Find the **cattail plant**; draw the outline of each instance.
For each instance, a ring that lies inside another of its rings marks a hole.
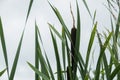
[[[73,22],[73,26],[71,30],[71,55],[72,61],[71,59],[72,63],[72,70],[71,68],[73,77],[71,78],[75,79],[77,68],[77,64],[76,60],[77,62],[76,58],[75,51],[76,37],[76,33],[77,29],[75,27],[75,21],[74,16],[72,11],[71,4],[70,5],[70,11],[72,16]],[[68,76],[69,72],[70,71],[67,71],[68,80],[69,80],[69,74]],[[70,69],[66,69],[68,70]]]
[[[49,3],[52,9],[56,15],[59,21],[62,26],[62,35],[57,31],[53,25],[49,24],[50,28],[50,31],[53,45],[55,58],[56,64],[56,72],[53,71],[48,58],[46,52],[44,48],[39,29],[37,24],[35,22],[35,65],[33,65],[28,62],[28,65],[34,70],[35,74],[35,80],[81,80],[111,80],[115,79],[116,80],[120,80],[120,69],[119,54],[120,42],[118,41],[120,38],[120,30],[119,32],[120,24],[119,26],[120,20],[120,4],[119,0],[113,1],[115,0],[107,0],[109,7],[110,12],[112,13],[112,10],[114,10],[114,3],[118,5],[118,11],[119,11],[117,16],[118,16],[116,25],[114,25],[112,19],[115,16],[112,16],[111,21],[112,31],[109,31],[108,35],[106,34],[105,33],[105,38],[104,42],[103,42],[99,32],[99,30],[97,30],[97,23],[94,24],[90,37],[87,50],[86,57],[84,60],[79,49],[80,47],[80,32],[81,28],[79,8],[77,1],[78,0],[76,0],[77,6],[77,21],[76,19],[77,24],[75,27],[75,21],[71,7],[71,5],[70,4],[70,9],[73,21],[72,29],[71,30],[71,34],[63,19],[58,9]],[[25,29],[24,29],[20,39],[14,60],[11,70],[10,69],[8,65],[7,49],[6,47],[3,28],[2,22],[0,17],[0,39],[3,52],[6,66],[6,69],[0,71],[0,77],[2,76],[5,71],[7,71],[8,75],[8,80],[14,80],[15,74],[16,71],[20,53],[23,39]],[[87,70],[92,67],[89,67],[91,54],[92,52],[92,48],[96,34],[97,34],[98,41],[100,50],[98,51],[97,52],[98,56],[97,60],[97,62],[98,63],[94,64],[95,70],[91,69],[91,71]],[[59,52],[59,47],[56,39],[55,34],[61,40],[62,44],[62,50],[63,51]],[[30,0],[30,2],[27,14],[25,25],[28,19],[29,14],[34,0]],[[92,19],[92,16],[85,0],[83,0],[84,3],[87,10],[91,17]],[[69,48],[68,42],[72,43],[71,44],[71,46]],[[61,64],[61,59],[64,59],[63,60],[63,64]],[[111,42],[111,37],[113,38],[112,43]],[[62,54],[62,58],[60,56],[61,52]],[[93,75],[91,78],[91,73],[93,73]],[[93,17],[93,23],[94,21],[95,17],[94,19]],[[108,57],[108,55],[110,55],[109,59]],[[67,76],[66,78],[66,74],[67,72]],[[66,69],[67,67],[67,71]],[[9,72],[10,70],[10,74]]]

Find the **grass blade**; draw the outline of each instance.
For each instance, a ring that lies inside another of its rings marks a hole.
[[[39,70],[39,61],[38,54],[39,52],[38,53],[39,45],[38,38],[37,29],[37,25],[35,21],[35,68]],[[35,73],[35,80],[38,80],[39,78],[39,77],[37,73]]]
[[[6,69],[2,70],[0,73],[0,78],[6,70]]]
[[[40,76],[45,80],[51,80],[49,78],[37,69],[31,64],[28,62],[27,62],[30,67]]]
[[[80,29],[81,25],[80,19],[80,15],[78,3],[76,1],[77,7],[77,26],[76,39],[75,49],[76,53],[80,52],[79,51],[80,45],[80,31],[81,33]],[[76,54],[76,55],[77,55],[77,54]]]
[[[48,64],[48,69],[47,67],[45,73],[46,71],[46,75],[50,76],[48,74],[49,71],[52,79],[53,80],[55,80],[53,71],[52,70],[52,69],[47,56],[46,53],[45,49],[44,48],[42,39],[40,33],[38,26],[36,24],[37,33],[39,36],[39,38],[42,44],[42,48],[43,47],[46,59],[46,62],[45,61],[45,60],[42,54],[39,54],[42,53],[41,50],[40,45],[38,46],[39,48],[38,49],[39,55],[41,55],[41,59],[40,57],[38,58],[43,60],[40,60],[43,62],[41,63],[42,65],[43,63],[45,68]],[[47,65],[46,63],[47,62]],[[43,70],[44,70],[44,69],[43,68]],[[43,72],[44,74],[44,71]]]
[[[95,76],[95,80],[99,80],[100,72],[101,60],[103,58],[104,52],[108,45],[111,37],[112,35],[112,31],[107,38],[104,44],[104,46],[103,44],[100,50],[100,55],[99,55],[97,63]],[[98,37],[98,41],[100,39],[99,34],[97,33]]]
[[[119,33],[119,29],[120,17],[120,13],[119,11],[118,20],[116,26],[115,34],[116,42],[117,42],[118,35]]]
[[[47,56],[45,55],[46,56],[47,64],[48,64],[49,70],[52,80],[55,80],[54,74],[51,67],[50,63]]]
[[[52,27],[52,25],[48,23],[49,27],[50,25],[50,29],[52,29],[61,40],[62,42],[62,54],[63,60],[64,72],[66,67],[64,66],[66,65],[65,60],[65,40],[64,42],[65,36],[65,32],[63,26],[62,29],[62,37],[60,34],[54,27],[53,25]]]
[[[118,42],[118,38],[120,25],[120,8],[119,11],[118,18],[115,31],[115,33],[113,45],[113,49],[115,56],[115,57],[119,62],[119,59],[118,54],[119,56],[118,52],[118,48],[116,43]],[[120,78],[120,72],[119,72],[117,77],[118,79],[119,80]]]
[[[106,75],[107,79],[108,80],[109,80],[110,71],[109,70],[109,66],[107,60],[106,54],[104,52],[103,56],[103,59],[105,70]],[[98,37],[99,41],[100,49],[102,49],[102,42],[99,35],[98,34],[99,39]],[[105,33],[104,34],[106,40],[107,38],[107,37]],[[109,43],[108,46],[109,48]]]
[[[61,24],[65,31],[65,32],[67,35],[69,39],[70,40],[71,40],[70,33],[68,29],[67,30],[67,26],[66,26],[64,21],[60,13],[57,8],[53,6],[49,3],[52,9],[56,15]]]
[[[55,80],[53,71],[52,70],[50,63],[46,54],[45,48],[44,48],[42,39],[40,33],[38,26],[36,26],[37,30],[37,34],[39,35],[39,38],[42,44],[42,46],[44,50],[45,55],[47,64],[45,65],[48,65],[48,69],[50,73],[52,80]],[[45,63],[45,60],[44,61]]]
[[[46,63],[44,57],[43,58],[42,51],[41,51],[41,48],[39,43],[39,40],[38,40],[38,35],[41,41],[42,41],[41,36],[37,25],[37,23],[35,27],[36,27],[36,49],[37,49],[37,53],[36,53],[38,57],[38,63],[40,59],[40,64],[41,64],[41,72],[47,76],[48,76],[49,79],[49,73],[48,73],[48,68]],[[39,64],[38,65],[39,65]],[[38,66],[39,67],[39,66]],[[38,80],[38,79],[37,80]]]
[[[120,63],[113,71],[111,74],[109,79],[112,80],[113,80],[113,78],[117,75],[115,74],[119,73],[120,69]]]
[[[62,41],[62,52],[63,62],[64,72],[66,69],[66,60],[65,47],[65,43],[62,39],[61,43]],[[65,31],[63,27],[62,28],[62,37],[65,41]]]
[[[63,41],[65,40],[63,38],[58,31],[54,28],[54,26],[48,23],[48,24],[50,28],[51,29],[52,29],[59,38]]]
[[[85,69],[85,73],[84,76],[86,76],[88,65],[90,56],[91,50],[94,40],[97,28],[97,22],[94,26],[94,27],[91,34],[88,46],[86,57]]]
[[[94,25],[96,17],[96,10],[95,10],[93,18],[93,25]]]
[[[50,30],[52,38],[54,49],[56,58],[57,66],[57,79],[59,80],[63,80],[63,77],[61,71],[62,71],[61,68],[60,60],[59,56],[58,49],[55,37],[53,35],[52,31]]]
[[[34,0],[30,0],[29,6],[26,18],[25,24],[26,24],[30,13],[32,6]]]
[[[14,77],[17,66],[20,53],[22,42],[23,41],[24,29],[21,37],[20,40],[16,53],[15,58],[13,63],[12,68],[10,75],[9,80],[14,80]]]
[[[0,37],[2,46],[4,57],[6,66],[8,78],[9,78],[9,70],[8,59],[6,46],[4,35],[4,33],[2,23],[1,16],[0,18]]]
[[[40,61],[41,67],[41,72],[47,76],[49,78],[48,68],[44,58],[42,54],[42,52],[40,46],[40,44],[38,50],[39,54],[38,52],[38,57]]]
[[[67,74],[68,80],[70,77],[70,80],[74,79],[71,77],[74,75],[72,75],[71,62],[71,56],[70,52],[71,52],[69,48],[68,43],[66,36],[65,34],[65,41],[67,42],[65,42],[67,54],[67,58],[68,64],[67,70]]]
[[[88,6],[85,0],[83,0],[83,2],[91,18],[92,18],[92,16]]]

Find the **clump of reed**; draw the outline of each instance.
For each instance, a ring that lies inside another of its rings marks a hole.
[[[92,16],[85,0],[83,0],[87,10],[93,21],[93,28],[91,33],[87,50],[85,62],[79,50],[80,46],[80,31],[81,33],[80,15],[78,3],[76,1],[77,8],[76,6],[77,12],[77,23],[75,28],[75,22],[72,11],[71,11],[73,19],[73,27],[71,30],[71,34],[67,27],[58,9],[49,3],[52,9],[56,15],[62,27],[62,34],[61,34],[56,30],[54,26],[49,23],[51,36],[52,36],[52,41],[55,53],[56,59],[56,64],[57,70],[56,75],[57,73],[57,80],[96,80],[105,80],[103,79],[112,80],[115,78],[115,79],[119,80],[120,76],[119,75],[120,65],[118,57],[118,50],[115,48],[119,47],[116,45],[118,38],[119,28],[118,24],[120,21],[119,22],[119,17],[120,15],[118,13],[118,20],[116,26],[117,27],[113,27],[113,25],[110,26],[112,26],[112,30],[107,33],[108,34],[104,33],[104,37],[105,41],[103,43],[101,36],[99,35],[103,35],[97,30],[97,22],[94,21],[96,16],[96,12],[95,11],[93,18]],[[42,79],[47,80],[55,80],[56,78],[54,75],[54,72],[53,72],[49,61],[45,52],[45,58],[44,58],[42,53],[41,50],[37,53],[42,56],[40,58],[43,60],[40,60],[41,65],[41,69],[39,70],[35,68],[32,64],[28,63],[31,68],[41,77],[38,78]],[[94,76],[92,78],[90,72],[88,69],[89,61],[91,56],[93,43],[94,43],[95,35],[97,35],[98,40],[99,44],[100,52],[99,50],[99,55],[97,60],[97,64],[95,64],[95,69],[93,72]],[[62,52],[63,64],[62,66],[61,63],[60,56],[57,42],[55,36],[56,34],[60,39],[62,43]],[[116,3],[108,0],[109,8],[109,9],[113,16],[113,13],[111,12],[111,8],[114,8],[112,4]],[[108,58],[106,54],[106,50],[110,51],[107,54],[109,53],[110,56],[110,60],[108,60]],[[69,46],[68,42],[71,42],[71,49]],[[111,44],[112,39],[113,37],[113,41]],[[113,24],[113,22],[110,23]],[[53,33],[54,31],[55,35]],[[115,31],[114,28],[116,29]],[[40,49],[39,47],[38,49]],[[67,65],[66,63],[67,61]],[[118,5],[119,7],[119,4]],[[112,19],[111,20],[112,22]],[[63,69],[62,67],[63,66]]]
[[[36,23],[35,24],[35,66],[28,62],[27,61],[28,64],[32,69],[35,73],[35,80],[56,80],[54,79],[61,80],[107,80],[114,80],[112,79],[120,80],[120,64],[118,54],[119,56],[119,42],[120,36],[119,32],[120,14],[120,5],[119,0],[114,1],[112,0],[107,0],[108,4],[108,10],[110,11],[111,15],[111,27],[112,31],[108,30],[107,34],[105,33],[99,33],[99,30],[97,30],[97,26],[98,26],[97,22],[94,21],[95,19],[96,14],[95,12],[93,18],[92,16],[85,0],[83,0],[84,3],[87,10],[93,21],[93,27],[90,37],[87,49],[86,57],[85,61],[83,58],[80,51],[80,35],[81,29],[80,18],[80,14],[79,7],[77,1],[76,2],[77,19],[76,23],[77,23],[75,27],[75,21],[73,16],[73,27],[71,30],[71,34],[67,27],[60,13],[57,8],[50,4],[50,6],[56,15],[62,27],[62,34],[61,34],[56,30],[54,26],[49,23],[48,23],[50,30],[52,40],[54,51],[55,58],[56,62],[57,72],[53,72],[50,62],[47,56],[47,54],[44,48],[39,29]],[[1,18],[0,19],[0,37],[2,45],[1,44],[3,51],[6,67],[6,69],[2,70],[0,73],[0,78],[4,72],[7,71],[8,79],[9,80],[14,80],[15,71],[16,71],[19,58],[20,52],[21,47],[24,34],[24,29],[22,34],[20,40],[16,53],[16,54],[11,71],[10,73],[8,61],[7,52],[5,41],[3,28]],[[99,49],[100,47],[99,55],[97,59],[97,64],[93,64],[95,65],[95,69],[96,70],[92,71],[94,75],[92,78],[88,69],[88,65],[91,63],[89,61],[91,56],[93,43],[96,35],[98,39]],[[55,36],[56,34],[61,41],[62,45],[62,61],[60,58],[60,57],[57,40],[56,40]],[[25,24],[26,25],[29,15],[30,11],[32,6],[33,0],[30,0],[30,4],[29,6]],[[114,9],[118,14],[117,19],[115,16],[113,12]],[[100,35],[104,36],[104,43],[103,41]],[[116,4],[118,9],[115,9],[114,5]],[[107,54],[111,55],[109,60]],[[113,20],[116,21],[115,25],[112,23],[114,23]],[[71,46],[68,45],[69,41],[71,44]],[[41,47],[43,47],[43,52],[41,48]],[[57,74],[57,77],[55,77],[55,74]],[[63,61],[63,64],[60,62]],[[108,52],[105,51],[108,50]],[[72,14],[72,9],[71,12]]]
[[[88,12],[92,19],[93,20],[93,29],[91,33],[87,50],[85,62],[79,50],[80,46],[80,26],[81,28],[80,19],[80,15],[78,3],[76,1],[77,9],[77,25],[75,29],[75,21],[73,15],[73,13],[72,15],[73,19],[73,27],[71,30],[71,34],[69,31],[58,9],[49,3],[52,9],[56,15],[62,27],[62,34],[61,34],[57,31],[53,25],[49,24],[50,28],[50,32],[52,37],[52,41],[55,53],[56,59],[56,64],[57,62],[56,68],[57,66],[57,73],[56,71],[57,76],[57,80],[96,80],[102,80],[106,79],[109,80],[113,80],[114,78],[118,78],[116,79],[119,80],[120,76],[119,75],[120,65],[117,55],[118,57],[118,52],[116,48],[119,47],[116,45],[118,38],[119,28],[118,23],[120,22],[119,19],[119,13],[118,16],[118,20],[115,29],[116,29],[115,31],[113,25],[111,25],[112,27],[112,31],[109,31],[106,35],[106,33],[103,35],[105,39],[105,41],[103,42],[101,37],[101,33],[98,32],[97,27],[97,22],[94,21],[95,19],[96,14],[95,12],[93,18],[92,16],[85,0],[83,0],[84,3]],[[42,60],[40,60],[41,66],[41,67],[40,71],[33,66],[32,64],[28,63],[31,68],[40,76],[40,78],[47,80],[51,80],[49,79],[55,80],[54,72],[52,71],[50,63],[45,52],[45,58],[44,58],[42,53],[41,50],[37,53],[40,55],[41,55]],[[92,78],[90,74],[91,74],[88,69],[89,61],[91,56],[90,56],[92,52],[91,52],[95,37],[96,34],[98,39],[100,49],[99,54],[97,61],[96,67],[93,74],[95,75]],[[53,33],[53,32],[59,37],[62,43],[62,49],[63,65],[61,65],[61,61],[60,59],[58,45],[56,41],[56,39]],[[114,8],[112,4],[116,3],[108,0],[109,9],[113,16],[112,9],[110,8]],[[110,57],[110,59],[109,61],[105,51],[107,50],[109,51],[107,54],[109,53]],[[71,43],[71,50],[68,44],[70,41]],[[112,38],[113,38],[113,42],[111,43]],[[118,5],[119,7],[119,3],[117,1]],[[62,68],[61,66],[63,66],[63,70]],[[113,22],[110,23],[113,24]],[[72,12],[71,10],[71,14]],[[67,61],[67,65],[66,63]],[[67,77],[66,75],[67,73]],[[112,19],[111,20],[112,22]]]

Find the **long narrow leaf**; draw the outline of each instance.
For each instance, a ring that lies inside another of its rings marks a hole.
[[[114,70],[111,74],[110,76],[110,80],[114,80],[112,79],[117,75],[115,74],[119,73],[120,69],[120,63]]]
[[[42,52],[39,46],[38,50],[39,54],[38,52],[38,57],[40,61],[41,65],[41,72],[47,76],[49,78],[48,68],[44,58],[42,54]]]
[[[26,24],[30,13],[32,6],[34,0],[30,0],[29,6],[26,18],[25,24]]]
[[[28,62],[27,62],[30,67],[40,76],[45,80],[50,80],[47,76],[42,73],[31,64]]]
[[[85,0],[83,0],[83,2],[91,18],[92,18],[92,16],[88,6]]]
[[[93,18],[93,25],[95,23],[96,15],[96,10],[95,10]]]
[[[23,32],[18,46],[15,57],[12,67],[12,69],[10,75],[9,80],[14,80],[15,73],[17,66],[20,53],[22,43],[24,34],[25,29],[24,31],[23,29]]]
[[[88,65],[90,56],[91,49],[93,44],[96,32],[97,26],[97,22],[94,26],[94,27],[91,34],[90,39],[88,46],[86,57],[85,70],[85,72],[84,77],[86,74]]]
[[[103,59],[104,52],[107,47],[109,42],[112,35],[112,33],[110,33],[105,42],[103,46],[102,44],[102,47],[100,51],[100,55],[99,55],[97,63],[95,76],[95,80],[99,80],[100,73],[100,69],[101,63],[100,65],[101,61],[102,57]],[[98,40],[100,38],[98,33]]]
[[[0,37],[2,46],[4,57],[7,70],[7,73],[9,79],[9,70],[8,59],[6,46],[4,35],[3,26],[2,25],[1,16],[0,19]]]
[[[80,28],[81,24],[80,19],[80,15],[78,3],[76,1],[77,7],[77,28],[76,37],[76,41],[75,48],[76,52],[79,52],[80,44]]]
[[[62,52],[63,62],[64,72],[66,68],[66,60],[65,47],[65,43],[62,39],[61,43],[62,41]],[[63,27],[62,28],[62,37],[65,41],[65,31]]]
[[[52,38],[54,49],[56,58],[57,66],[57,76],[58,80],[63,80],[62,74],[61,71],[62,71],[61,68],[60,60],[59,56],[58,49],[55,37],[53,35],[52,31],[50,30]]]
[[[49,70],[52,80],[55,80],[54,74],[51,67],[50,63],[47,56],[45,55],[46,56],[47,64],[48,64]]]
[[[118,20],[116,25],[115,36],[116,41],[117,43],[118,33],[119,35],[119,30],[120,24],[119,26],[120,20],[120,13],[119,11]]]
[[[70,77],[70,80],[72,80],[72,75],[71,62],[71,56],[70,52],[71,52],[69,48],[68,43],[66,36],[65,34],[65,42],[66,40],[65,44],[66,42],[66,47],[67,55],[68,67],[67,66],[68,70],[68,74],[67,72],[68,75],[66,75]]]
[[[109,73],[109,68],[106,55],[105,52],[103,55],[103,59],[105,70],[106,75],[107,79],[108,80],[109,80],[109,76],[110,72]],[[102,48],[102,41],[99,35],[98,36],[99,38],[98,39],[100,47],[101,50]],[[104,33],[105,39],[107,39],[106,33],[105,35]],[[109,43],[108,46],[109,48]]]
[[[52,80],[55,80],[53,71],[52,70],[51,66],[49,62],[48,58],[46,54],[46,52],[44,48],[42,39],[40,33],[38,26],[36,26],[37,30],[37,34],[39,35],[39,38],[42,44],[43,49],[45,54],[46,60],[46,62],[45,62],[45,59],[44,62],[46,63],[47,62],[48,68],[49,71],[51,76]],[[40,52],[40,51],[39,50],[39,52]]]
[[[55,78],[54,78],[54,73],[53,72],[50,64],[47,55],[46,55],[46,52],[43,45],[43,43],[38,26],[36,25],[36,29],[37,29],[37,35],[39,35],[39,39],[40,39],[45,55],[46,58],[46,62],[45,62],[45,60],[44,60],[43,56],[41,55],[42,58],[39,58],[39,59],[42,59],[42,61],[43,63],[41,63],[41,66],[42,64],[45,64],[45,67],[46,67],[46,65],[48,65],[48,67],[47,70],[45,71],[48,76],[48,73],[47,72],[50,72],[50,73],[52,80],[55,80]],[[38,52],[39,52],[39,56],[41,52],[40,47],[39,47]],[[46,63],[48,63],[46,64]],[[49,70],[47,71],[47,70]],[[43,67],[44,67],[44,66]],[[44,73],[44,72],[43,72]]]
[[[0,78],[6,70],[6,69],[2,70],[0,73]]]
[[[35,24],[35,68],[39,70],[39,63],[38,52],[39,54],[38,49],[40,49],[39,46],[40,48],[39,44],[38,39],[37,26],[36,21]],[[35,74],[35,80],[38,80],[39,78],[38,74],[36,72]]]
[[[48,24],[49,26],[56,34],[63,42],[64,40],[63,38],[58,31],[54,28],[54,26],[49,23]]]
[[[67,26],[66,26],[64,21],[60,13],[57,8],[53,6],[49,3],[52,9],[56,15],[61,24],[65,31],[69,39],[70,40],[71,40],[70,33],[68,29],[67,30]]]

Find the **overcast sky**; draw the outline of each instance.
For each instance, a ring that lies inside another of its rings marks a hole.
[[[54,62],[55,60],[53,52],[50,35],[49,30],[49,28],[47,24],[48,22],[56,26],[54,27],[59,31],[61,31],[61,27],[59,22],[54,13],[50,7],[47,1],[48,0],[34,0],[33,6],[27,23],[24,37],[21,51],[18,65],[14,80],[33,80],[34,78],[34,73],[31,69],[27,64],[26,61],[28,61],[34,64],[34,26],[35,20],[36,20],[43,38],[44,46],[46,50],[48,56],[51,62]],[[3,24],[3,26],[5,37],[7,47],[9,62],[10,69],[13,62],[14,58],[19,41],[24,27],[26,15],[28,8],[29,4],[29,0],[0,0],[0,14]],[[91,30],[92,30],[92,22],[90,17],[84,5],[83,4],[82,0],[78,0],[79,6],[80,7],[81,21],[81,45],[82,46],[80,50],[81,50],[83,56],[85,56],[85,54],[87,47],[88,42]],[[90,9],[91,12],[93,16],[93,14],[96,9],[97,13],[96,21],[98,21],[98,28],[99,30],[103,30],[104,28],[109,26],[109,14],[107,10],[103,4],[106,4],[105,0],[86,0]],[[72,25],[72,20],[70,12],[70,3],[72,4],[72,8],[75,16],[76,18],[76,11],[75,0],[49,0],[51,3],[57,7],[61,14],[63,16],[67,26],[68,26],[69,30],[71,29]],[[0,70],[4,69],[5,68],[5,64],[3,54],[0,54]],[[0,79],[1,80],[7,80],[6,78],[6,74],[4,74]],[[0,45],[0,53],[2,53],[2,49]],[[55,68],[55,64],[53,64],[51,63],[53,68]],[[1,46],[1,42],[0,44]]]

